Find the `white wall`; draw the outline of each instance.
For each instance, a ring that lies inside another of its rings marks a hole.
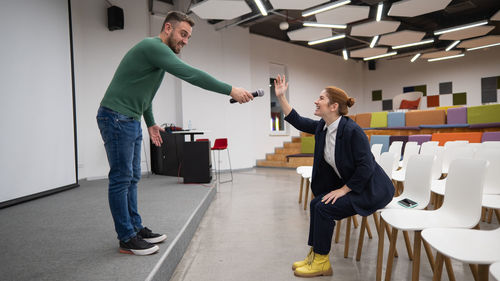
[[[420,59],[410,64],[410,58],[405,58],[390,60],[378,60],[376,66],[376,70],[372,71],[368,70],[367,67],[363,67],[364,102],[360,112],[367,112],[382,111],[382,105],[381,101],[371,101],[371,91],[381,89],[383,99],[391,99],[398,94],[402,93],[404,86],[427,85],[427,95],[435,95],[439,93],[439,83],[446,82],[452,82],[453,90],[454,93],[467,92],[467,106],[481,105],[481,77],[500,76],[500,47],[492,47],[492,48],[466,52],[464,57],[453,59],[440,61],[430,62]]]

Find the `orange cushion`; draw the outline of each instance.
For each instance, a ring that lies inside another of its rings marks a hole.
[[[459,132],[461,133],[436,133],[432,134],[432,136],[431,140],[434,141],[439,141],[439,145],[442,146],[448,141],[462,140],[466,140],[470,143],[479,143],[481,142],[482,132],[471,132],[463,133]]]
[[[400,107],[400,109],[417,109],[419,105],[420,99],[419,97],[417,100],[412,101],[403,99],[401,102]]]
[[[369,128],[371,123],[371,121],[372,113],[362,113],[356,115],[355,122],[362,128]]]
[[[411,126],[409,127],[424,125],[435,125],[446,124],[446,110],[414,110],[406,112],[405,116],[406,126]]]

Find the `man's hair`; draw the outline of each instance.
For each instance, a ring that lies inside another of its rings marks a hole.
[[[169,11],[163,23],[161,31],[164,31],[165,25],[167,22],[172,24],[174,26],[179,22],[187,22],[192,28],[195,24],[195,23],[189,16],[184,13],[177,11],[171,11],[170,13]]]

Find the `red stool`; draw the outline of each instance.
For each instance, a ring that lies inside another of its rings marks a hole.
[[[216,139],[212,148],[210,149],[213,151],[217,150],[218,152],[218,165],[214,168],[216,168],[216,178],[219,182],[220,183],[232,182],[233,180],[232,170],[231,165],[229,153],[228,146],[227,138],[219,138],[221,139]],[[220,181],[220,151],[222,150],[226,150],[228,154],[229,165],[230,167],[231,179],[226,181]]]

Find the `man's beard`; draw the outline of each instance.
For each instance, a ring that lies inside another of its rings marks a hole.
[[[180,52],[180,47],[179,49],[175,48],[178,46],[179,42],[175,42],[173,38],[171,37],[173,36],[169,36],[168,38],[167,36],[167,45],[171,48],[174,53],[179,54]]]

